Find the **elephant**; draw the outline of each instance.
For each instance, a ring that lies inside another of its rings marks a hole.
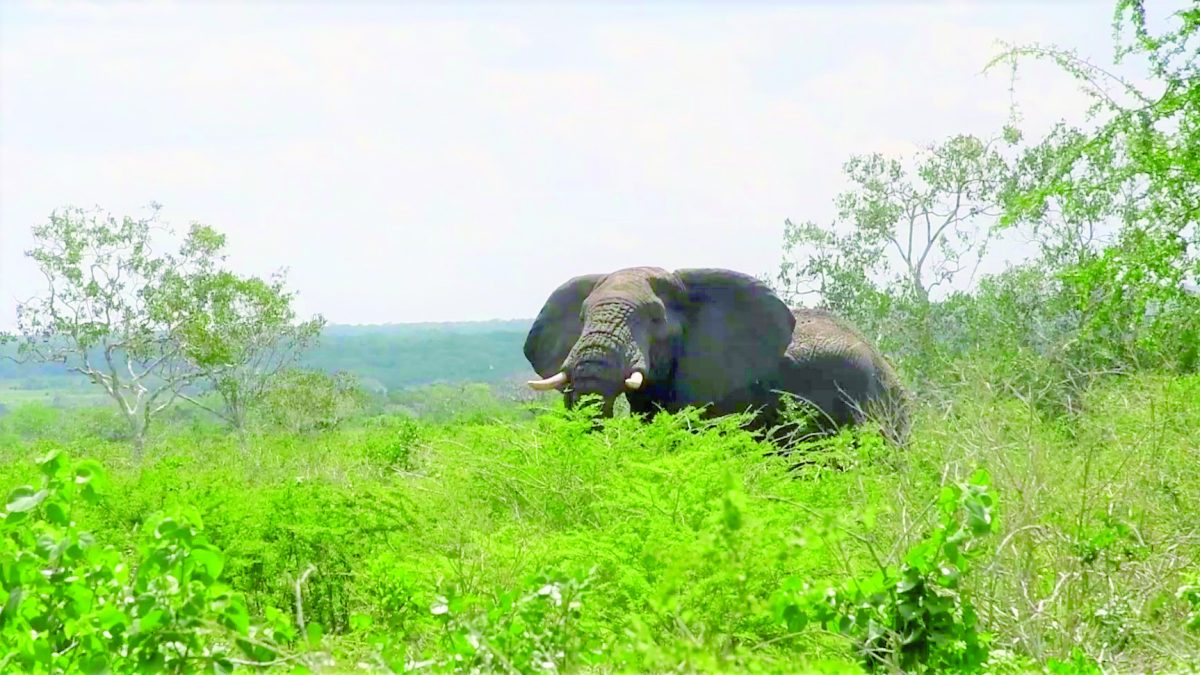
[[[750,430],[790,429],[780,422],[784,396],[791,395],[811,404],[817,411],[814,434],[826,434],[886,411],[883,433],[892,442],[902,446],[909,432],[908,395],[891,364],[847,321],[826,310],[790,307],[766,284],[752,276],[726,268],[695,268],[670,271],[657,267],[631,267],[604,274],[585,274],[568,279],[549,295],[527,334],[523,353],[540,379],[527,381],[534,391],[561,390],[569,409],[584,395],[595,394],[602,400],[600,417],[612,417],[615,399],[624,393],[631,413],[650,419],[660,411],[677,412],[691,405],[703,409],[702,416],[708,418],[742,412],[751,412]]]

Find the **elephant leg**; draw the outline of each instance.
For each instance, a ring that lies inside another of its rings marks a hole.
[[[869,371],[854,359],[835,354],[814,354],[802,359],[787,359],[782,372],[781,389],[811,403],[818,411],[815,423],[821,426],[835,429],[862,421],[862,408],[874,394],[876,388]]]
[[[652,406],[644,411],[635,411],[631,409],[631,413],[638,415],[643,422],[650,424],[661,411],[662,409],[656,406]]]
[[[669,399],[665,394],[653,386],[641,391],[630,391],[625,394],[631,414],[636,415],[649,424],[663,410]]]
[[[834,354],[807,354],[802,358],[786,357],[781,364],[778,377],[771,383],[775,390],[772,404],[764,418],[764,438],[777,448],[768,454],[791,455],[799,444],[836,434],[840,427],[859,421],[855,411],[855,400],[861,397],[868,380],[853,361]],[[784,414],[784,406],[794,404],[801,406],[800,412],[808,414],[804,419]]]

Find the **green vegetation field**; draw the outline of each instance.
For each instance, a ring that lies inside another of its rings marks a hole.
[[[156,441],[142,467],[129,465],[127,444],[98,442],[94,426],[68,412],[27,405],[0,420],[3,485],[39,484],[35,459],[54,452],[100,462],[109,482],[93,505],[77,496],[70,525],[131,558],[153,538],[151,513],[172,513],[221,551],[220,580],[244,596],[247,615],[260,622],[281,667],[341,671],[357,668],[600,671],[860,672],[860,650],[903,616],[911,632],[899,640],[930,665],[970,664],[976,644],[990,644],[989,672],[1023,672],[1046,665],[1058,672],[1090,672],[1097,654],[1111,672],[1188,672],[1200,651],[1200,638],[1186,627],[1200,619],[1198,540],[1200,377],[1144,377],[1101,384],[1086,393],[1073,419],[1048,419],[1029,405],[976,384],[919,417],[911,447],[897,451],[865,433],[856,445],[844,437],[810,451],[804,464],[765,455],[763,446],[727,423],[699,431],[688,417],[660,416],[648,429],[624,416],[589,434],[585,417],[556,407],[537,416],[515,407],[505,419],[425,423],[388,415],[367,417],[330,432],[258,435],[244,448],[217,428],[176,429]],[[187,622],[186,602],[200,590],[158,589],[162,620]],[[883,591],[881,573],[911,580],[904,598]],[[924,547],[939,536],[960,542],[937,550]],[[3,525],[10,540],[31,521]],[[138,629],[115,620],[130,644]],[[66,593],[65,605],[87,603]]]
[[[83,389],[78,387],[66,388],[39,388],[27,389],[15,382],[8,382],[0,381],[0,405],[7,409],[13,408],[24,404],[37,403],[57,407],[79,407],[105,405],[106,401],[103,395],[92,389]]]

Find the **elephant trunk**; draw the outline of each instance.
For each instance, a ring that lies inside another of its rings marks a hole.
[[[606,402],[605,409],[611,408],[611,400],[627,389],[638,389],[643,385],[645,376],[649,371],[645,351],[639,344],[630,326],[629,318],[634,308],[621,302],[592,307],[580,337],[566,359],[564,367],[573,390],[573,398],[588,394],[599,394]]]

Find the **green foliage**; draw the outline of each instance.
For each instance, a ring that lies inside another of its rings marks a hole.
[[[127,216],[119,220],[110,215],[71,207],[51,214],[47,223],[34,227],[35,247],[28,252],[48,281],[47,294],[17,305],[21,357],[40,361],[57,362],[86,377],[113,399],[127,422],[138,452],[150,421],[187,382],[189,376],[178,357],[178,348],[171,331],[187,317],[171,310],[172,303],[166,277],[209,265],[208,251],[184,250],[178,258],[169,254],[155,255],[150,237],[158,207],[154,204],[151,218],[135,219]]]
[[[0,440],[7,436],[26,441],[41,440],[64,441],[81,437],[101,439],[105,441],[128,441],[128,429],[118,412],[109,408],[83,407],[70,409],[38,403],[29,403],[17,406],[10,413],[0,417]]]
[[[1064,270],[1061,275],[1079,313],[1078,331],[1073,349],[1077,364],[1125,369],[1165,368],[1179,372],[1191,372],[1197,370],[1200,345],[1200,296],[1185,292],[1181,285],[1188,273],[1185,241],[1175,233],[1164,234],[1133,226],[1123,231],[1115,241],[1096,256]]]
[[[219,581],[243,596],[255,639],[274,651],[247,653],[227,630],[191,631],[232,658],[278,660],[339,672],[362,662],[377,671],[551,670],[686,671],[857,672],[866,667],[1023,673],[1045,668],[1167,669],[1200,652],[1200,638],[1184,630],[1190,608],[1183,554],[1194,544],[1195,507],[1185,496],[1200,488],[1200,478],[1190,454],[1200,423],[1200,379],[1138,379],[1089,389],[1076,420],[1067,425],[977,380],[938,411],[922,410],[909,448],[900,451],[874,441],[874,433],[846,433],[803,448],[804,458],[778,456],[731,420],[701,420],[694,414],[660,415],[647,425],[625,416],[594,424],[590,410],[556,407],[532,419],[428,421],[389,415],[350,419],[331,429],[252,435],[243,453],[228,435],[180,426],[136,468],[80,425],[61,440],[109,468],[112,496],[101,508],[73,509],[74,526],[130,567],[166,544],[152,539],[156,513],[173,513],[222,555]],[[0,473],[8,485],[33,484],[22,460],[46,443],[0,434]],[[1159,636],[1168,636],[1176,651],[1159,653]],[[1003,495],[1004,519],[996,519],[995,495]],[[190,607],[180,595],[160,606]]]
[[[363,451],[365,456],[385,467],[399,469],[412,469],[415,464],[417,447],[421,440],[421,428],[416,421],[408,418],[388,416],[380,416],[369,420],[363,442]]]
[[[509,420],[528,417],[522,404],[533,400],[537,396],[522,383],[508,386],[480,383],[452,385],[448,384],[436,384],[393,391],[388,394],[389,407],[424,420],[444,422],[454,421],[469,422],[483,422],[497,420]]]
[[[953,669],[958,672],[979,670],[987,660],[989,636],[981,632],[977,612],[962,590],[962,580],[968,574],[971,560],[980,556],[979,538],[992,532],[994,500],[989,490],[989,476],[984,471],[976,472],[967,483],[945,485],[937,502],[940,519],[930,534],[907,552],[899,566],[880,565],[870,576],[850,579],[835,586],[811,589],[799,578],[788,577],[773,598],[774,617],[795,632],[814,622],[851,639],[868,667],[905,671]],[[879,560],[868,540],[862,538],[875,560]],[[830,535],[818,530],[816,536],[822,538]]]
[[[1196,215],[1200,210],[1200,74],[1192,41],[1200,25],[1195,7],[1174,14],[1179,26],[1158,36],[1149,34],[1142,0],[1121,0],[1116,5],[1114,33],[1126,32],[1130,42],[1116,45],[1115,62],[1142,57],[1153,92],[1142,91],[1109,71],[1083,60],[1067,49],[1034,45],[1009,48],[988,64],[1009,63],[1015,75],[1020,58],[1048,59],[1077,81],[1094,103],[1089,111],[1090,130],[1063,123],[1025,152],[1017,164],[1014,186],[1005,193],[1003,226],[1026,228],[1041,246],[1041,263],[1053,269],[1074,317],[1068,336],[1072,362],[1078,370],[1094,372],[1163,368],[1177,372],[1195,372],[1200,334],[1200,298],[1183,290],[1183,282],[1200,278],[1200,232]]]
[[[52,437],[55,429],[62,421],[65,416],[64,411],[48,406],[37,404],[27,404],[17,408],[11,413],[6,415],[0,422],[4,432],[25,440]]]
[[[453,590],[437,597],[429,610],[442,626],[441,645],[444,656],[432,665],[462,670],[537,672],[573,671],[581,666],[601,663],[603,655],[601,642],[583,626],[583,603],[587,597],[588,579],[571,576],[560,580],[536,575],[524,582],[519,592],[507,591],[492,599],[461,595]]]
[[[1024,58],[1048,59],[1077,81],[1093,102],[1085,124],[1060,123],[1042,138],[1024,144],[1017,108],[1009,125],[992,142],[956,135],[907,162],[875,154],[851,158],[844,167],[853,188],[837,198],[838,221],[827,227],[787,222],[784,235],[785,259],[777,276],[782,288],[794,294],[817,292],[820,303],[850,317],[892,357],[920,397],[945,399],[948,389],[984,375],[997,387],[1034,403],[1040,412],[1074,415],[1082,393],[1096,378],[1155,370],[1188,374],[1200,367],[1200,295],[1186,288],[1200,279],[1200,132],[1200,91],[1197,87],[1197,12],[1185,9],[1171,17],[1176,27],[1152,36],[1141,0],[1116,2],[1116,63],[1142,61],[1150,84],[1142,90],[1065,48],[1031,45],[1006,49],[987,66],[1016,65]],[[991,240],[1015,231],[1037,245],[1033,256],[1023,263],[938,299],[930,291],[972,273]]]
[[[851,157],[842,168],[852,187],[835,198],[838,219],[825,228],[809,221],[799,225],[786,221],[784,235],[784,258],[776,280],[789,296],[818,295],[820,306],[835,310],[865,329],[888,353],[928,360],[934,347],[932,293],[972,273],[987,250],[999,211],[996,200],[1009,181],[1009,167],[999,148],[1016,142],[1015,130],[1008,130],[998,138],[986,139],[960,134],[929,146],[910,159],[886,158],[879,153]]]
[[[1200,631],[1200,574],[1193,574],[1189,581],[1178,588],[1176,594],[1178,598],[1184,602],[1187,609],[1186,626],[1189,630],[1196,631]]]
[[[322,372],[298,369],[289,369],[280,372],[267,384],[255,406],[256,410],[266,422],[278,428],[294,433],[303,433],[336,427],[351,417],[364,411],[370,403],[367,395],[358,385],[357,378],[348,373],[337,373],[329,375]]]
[[[809,262],[785,261],[780,278],[792,291],[815,283],[825,303],[851,316],[921,378],[911,443],[901,451],[868,430],[846,430],[785,456],[731,419],[701,420],[695,412],[600,421],[587,405],[568,412],[554,396],[539,414],[499,400],[518,397],[496,386],[450,384],[463,378],[501,382],[520,370],[521,327],[452,337],[405,329],[383,335],[343,335],[306,355],[304,364],[345,365],[387,393],[387,412],[350,376],[281,368],[247,409],[259,433],[237,440],[173,409],[147,461],[132,465],[113,442],[112,417],[20,404],[0,420],[0,476],[12,489],[0,527],[2,670],[224,670],[247,661],[295,670],[727,672],[1179,672],[1200,663],[1200,581],[1195,566],[1200,418],[1198,299],[1179,290],[1196,268],[1196,115],[1194,40],[1200,15],[1185,9],[1178,30],[1152,37],[1138,0],[1119,0],[1118,17],[1132,16],[1132,40],[1117,56],[1143,55],[1162,90],[1153,97],[1123,86],[1125,102],[1098,83],[1109,76],[1061,50],[1036,48],[1007,54],[1051,57],[1097,95],[1095,129],[1061,126],[1009,162],[999,149],[1022,141],[1015,125],[990,142],[957,135],[907,164],[871,154],[846,163],[855,188],[839,198],[839,226],[788,225],[789,253],[816,249]],[[197,226],[181,251],[195,266],[146,269],[173,280],[150,308],[160,317],[204,307],[181,351],[227,375],[288,321],[282,285],[223,276],[215,267],[222,236]],[[930,294],[982,256],[1001,208],[1001,227],[1021,228],[1040,245],[1035,259],[939,299]],[[109,221],[95,241],[141,237],[141,221]],[[89,220],[59,222],[76,249]],[[88,458],[75,465],[45,448],[60,445]],[[61,268],[83,270],[67,247]],[[438,383],[422,390],[397,391],[417,381]],[[25,459],[45,455],[36,472]]]
[[[164,282],[171,287],[169,295],[193,318],[181,327],[182,356],[199,369],[200,379],[222,400],[220,408],[209,408],[195,398],[189,400],[217,414],[238,431],[244,428],[248,411],[263,395],[273,377],[296,361],[317,339],[325,322],[322,316],[298,324],[291,304],[295,295],[286,290],[282,276],[277,274],[268,282],[255,277],[241,278],[229,271],[206,268],[192,275],[169,274]],[[208,228],[193,226],[191,239],[207,237],[204,249],[220,248],[225,239]]]
[[[111,398],[126,421],[137,459],[152,421],[180,398],[200,403],[187,395],[206,380],[225,404],[221,414],[241,429],[246,404],[257,397],[269,376],[297,357],[297,351],[317,335],[323,320],[292,326],[291,298],[278,277],[270,283],[254,278],[243,278],[221,268],[225,237],[210,227],[194,223],[175,252],[160,253],[153,233],[164,228],[155,221],[159,205],[153,204],[151,217],[118,219],[97,209],[90,211],[73,207],[53,212],[46,223],[33,228],[35,247],[28,252],[47,281],[46,293],[18,305],[19,352],[22,358],[64,364],[69,371],[81,374]]]
[[[108,485],[105,472],[94,459],[74,463],[56,449],[37,462],[42,477],[38,486],[23,485],[9,492],[1,526],[0,573],[3,585],[0,640],[5,656],[2,665],[28,672],[100,672],[129,669],[178,672],[202,669],[229,670],[237,653],[257,661],[274,659],[276,650],[265,642],[274,632],[253,633],[244,598],[219,580],[226,557],[205,538],[197,513],[155,514],[146,520],[135,560],[126,560],[113,546],[103,545],[74,522],[80,509],[98,504]]]
[[[994,58],[990,65],[1007,62],[1015,73],[1020,58],[1049,59],[1080,83],[1080,89],[1094,101],[1088,117],[1099,124],[1093,132],[1062,124],[1031,152],[1022,189],[1013,193],[1004,221],[1011,223],[1043,217],[1052,205],[1062,210],[1065,219],[1097,221],[1101,216],[1117,213],[1126,224],[1136,223],[1178,232],[1193,223],[1200,194],[1195,178],[1200,175],[1200,89],[1197,84],[1200,68],[1192,40],[1199,28],[1196,8],[1177,11],[1178,28],[1156,36],[1148,33],[1143,0],[1121,0],[1115,4],[1114,33],[1132,32],[1130,44],[1117,46],[1114,61],[1120,63],[1132,57],[1143,57],[1155,93],[1145,92],[1100,67],[1080,59],[1072,50],[1038,45],[1011,48]]]

